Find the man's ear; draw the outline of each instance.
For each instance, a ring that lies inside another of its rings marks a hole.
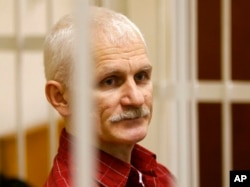
[[[47,99],[49,102],[59,113],[61,115],[64,117],[67,117],[71,115],[70,107],[69,105],[68,94],[69,94],[66,88],[62,84],[58,82],[53,80],[49,80],[46,84],[45,91]]]

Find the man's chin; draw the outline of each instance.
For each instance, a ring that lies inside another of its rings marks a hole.
[[[144,130],[140,130],[138,133],[138,131],[134,132],[130,131],[131,132],[127,133],[126,137],[124,137],[124,141],[130,144],[135,144],[141,141],[146,137],[147,133],[147,129],[142,129]]]

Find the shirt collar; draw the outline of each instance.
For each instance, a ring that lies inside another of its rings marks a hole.
[[[156,155],[145,148],[141,146],[138,144],[136,144],[132,152],[131,160],[131,164],[143,174],[150,174],[152,175],[156,169],[157,165],[156,159]]]
[[[136,144],[132,152],[131,160],[131,164],[122,161],[105,152],[101,151],[99,151],[99,155],[97,158],[98,169],[96,178],[97,182],[103,185],[104,186],[112,186],[112,184],[116,185],[117,186],[126,186],[127,181],[131,170],[138,170],[143,174],[155,176],[155,170],[157,166],[155,153],[154,154],[141,146],[137,144]]]
[[[97,158],[97,166],[98,166],[96,178],[97,182],[103,185],[104,186],[111,186],[112,184],[116,184],[116,186],[124,186],[126,185],[129,174],[130,173],[131,165],[118,159],[107,153],[100,150],[99,149],[99,154]]]
[[[124,186],[126,185],[131,168],[139,170],[143,174],[155,175],[155,171],[157,166],[156,155],[151,152],[140,145],[136,144],[132,152],[131,159],[131,164],[124,162],[101,150],[97,150],[98,155],[96,158],[97,170],[96,177],[96,181],[104,186],[109,186],[112,184],[120,184],[116,186]],[[71,156],[71,150],[73,139],[74,137],[68,133],[63,129],[61,134],[60,141],[60,146],[58,151],[61,158],[67,165],[71,165],[70,162]]]

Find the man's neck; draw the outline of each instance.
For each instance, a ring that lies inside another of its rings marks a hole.
[[[127,163],[130,163],[131,159],[131,154],[134,147],[134,144],[130,145],[123,145],[104,143],[99,143],[99,145],[97,147],[103,151],[123,161]]]
[[[131,154],[134,147],[134,144],[117,144],[106,142],[95,142],[97,143],[96,147],[105,152],[127,163],[130,163],[131,159]],[[65,125],[65,126],[67,133],[68,133],[74,136],[76,134],[74,130],[75,129],[69,128],[70,126]]]

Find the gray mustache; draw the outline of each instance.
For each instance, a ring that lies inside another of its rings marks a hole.
[[[112,115],[109,119],[110,122],[113,123],[121,121],[127,119],[133,119],[142,117],[146,116],[150,114],[150,110],[146,107],[140,107],[142,108],[131,109],[123,112],[119,114]]]

